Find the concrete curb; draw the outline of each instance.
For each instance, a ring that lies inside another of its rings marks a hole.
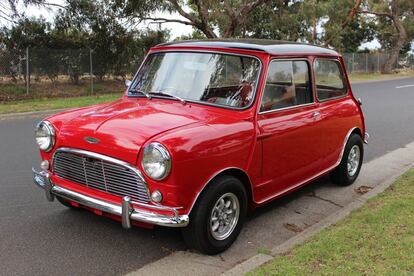
[[[279,255],[286,253],[295,246],[304,242],[324,229],[334,224],[348,216],[353,211],[362,207],[367,200],[381,193],[395,182],[396,179],[413,167],[411,164],[402,168],[396,173],[367,193],[358,198],[346,206],[317,223],[308,228],[299,234],[293,237],[282,244],[274,247],[268,255],[258,254],[228,270],[222,274],[227,276],[232,275],[239,275],[244,274],[272,260]]]

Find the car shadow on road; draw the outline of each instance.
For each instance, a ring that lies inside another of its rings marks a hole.
[[[308,183],[294,191],[287,194],[278,198],[274,199],[262,206],[258,207],[250,212],[249,211],[248,221],[254,220],[256,218],[267,213],[267,212],[271,212],[278,208],[284,207],[293,201],[297,200],[305,196],[311,197],[315,197],[315,190],[319,189],[324,187],[335,186],[330,180],[328,175],[319,178],[313,181]]]

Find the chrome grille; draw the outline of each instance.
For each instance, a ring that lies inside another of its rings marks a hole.
[[[88,155],[83,151],[72,152],[58,151],[54,154],[53,161],[53,170],[56,175],[64,179],[118,196],[129,196],[134,200],[145,202],[149,201],[146,184],[140,175],[135,170],[124,165],[112,162],[93,156]]]

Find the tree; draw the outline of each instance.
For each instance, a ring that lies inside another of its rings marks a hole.
[[[372,15],[379,18],[380,25],[382,25],[382,32],[379,36],[380,40],[382,39],[384,48],[389,47],[390,51],[389,57],[384,65],[383,72],[388,73],[392,71],[393,66],[397,61],[399,53],[407,43],[407,33],[403,22],[409,21],[413,25],[413,17],[414,5],[412,4],[412,0],[384,0],[382,1],[368,1],[366,9],[359,11],[359,13]],[[391,36],[387,36],[384,32],[386,25],[392,26]],[[388,46],[384,42],[388,40]]]
[[[132,31],[127,29],[112,11],[110,3],[103,1],[71,0],[66,8],[56,19],[56,32],[62,34],[62,38],[72,34],[85,33],[86,37],[83,43],[85,47],[90,48],[93,52],[93,61],[94,73],[101,81],[107,74],[113,74],[121,76],[125,78],[126,74],[131,72],[131,64],[135,64],[141,60],[149,47],[159,43],[165,42],[168,37],[168,33],[163,30],[153,31],[147,30],[143,32]]]
[[[114,10],[119,14],[130,19],[134,19],[139,21],[144,20],[149,20],[160,23],[173,22],[192,26],[204,34],[207,38],[228,37],[234,37],[239,35],[241,30],[246,24],[253,11],[257,8],[262,6],[271,0],[256,0],[252,1],[246,0],[187,0],[146,1],[136,0],[111,0]],[[173,19],[149,16],[152,12],[157,11],[163,11],[176,12],[185,19]],[[214,30],[218,30],[218,35]]]
[[[305,21],[306,15],[303,11],[303,7],[304,3],[300,1],[272,1],[266,5],[260,6],[253,11],[251,16],[248,20],[246,25],[243,29],[244,37],[246,33],[250,37],[265,39],[271,39],[295,41],[303,41],[307,36],[310,28],[309,21]]]

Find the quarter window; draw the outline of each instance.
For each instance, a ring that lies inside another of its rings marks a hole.
[[[261,105],[261,112],[301,105],[313,102],[312,92],[309,75],[309,67],[307,62],[302,60],[283,60],[279,61],[273,61],[270,63]]]
[[[339,62],[334,60],[324,59],[317,59],[315,63],[315,67],[314,69],[315,73],[316,89],[317,96],[319,100],[325,100],[339,97],[343,96],[347,94],[347,88],[344,75]]]

